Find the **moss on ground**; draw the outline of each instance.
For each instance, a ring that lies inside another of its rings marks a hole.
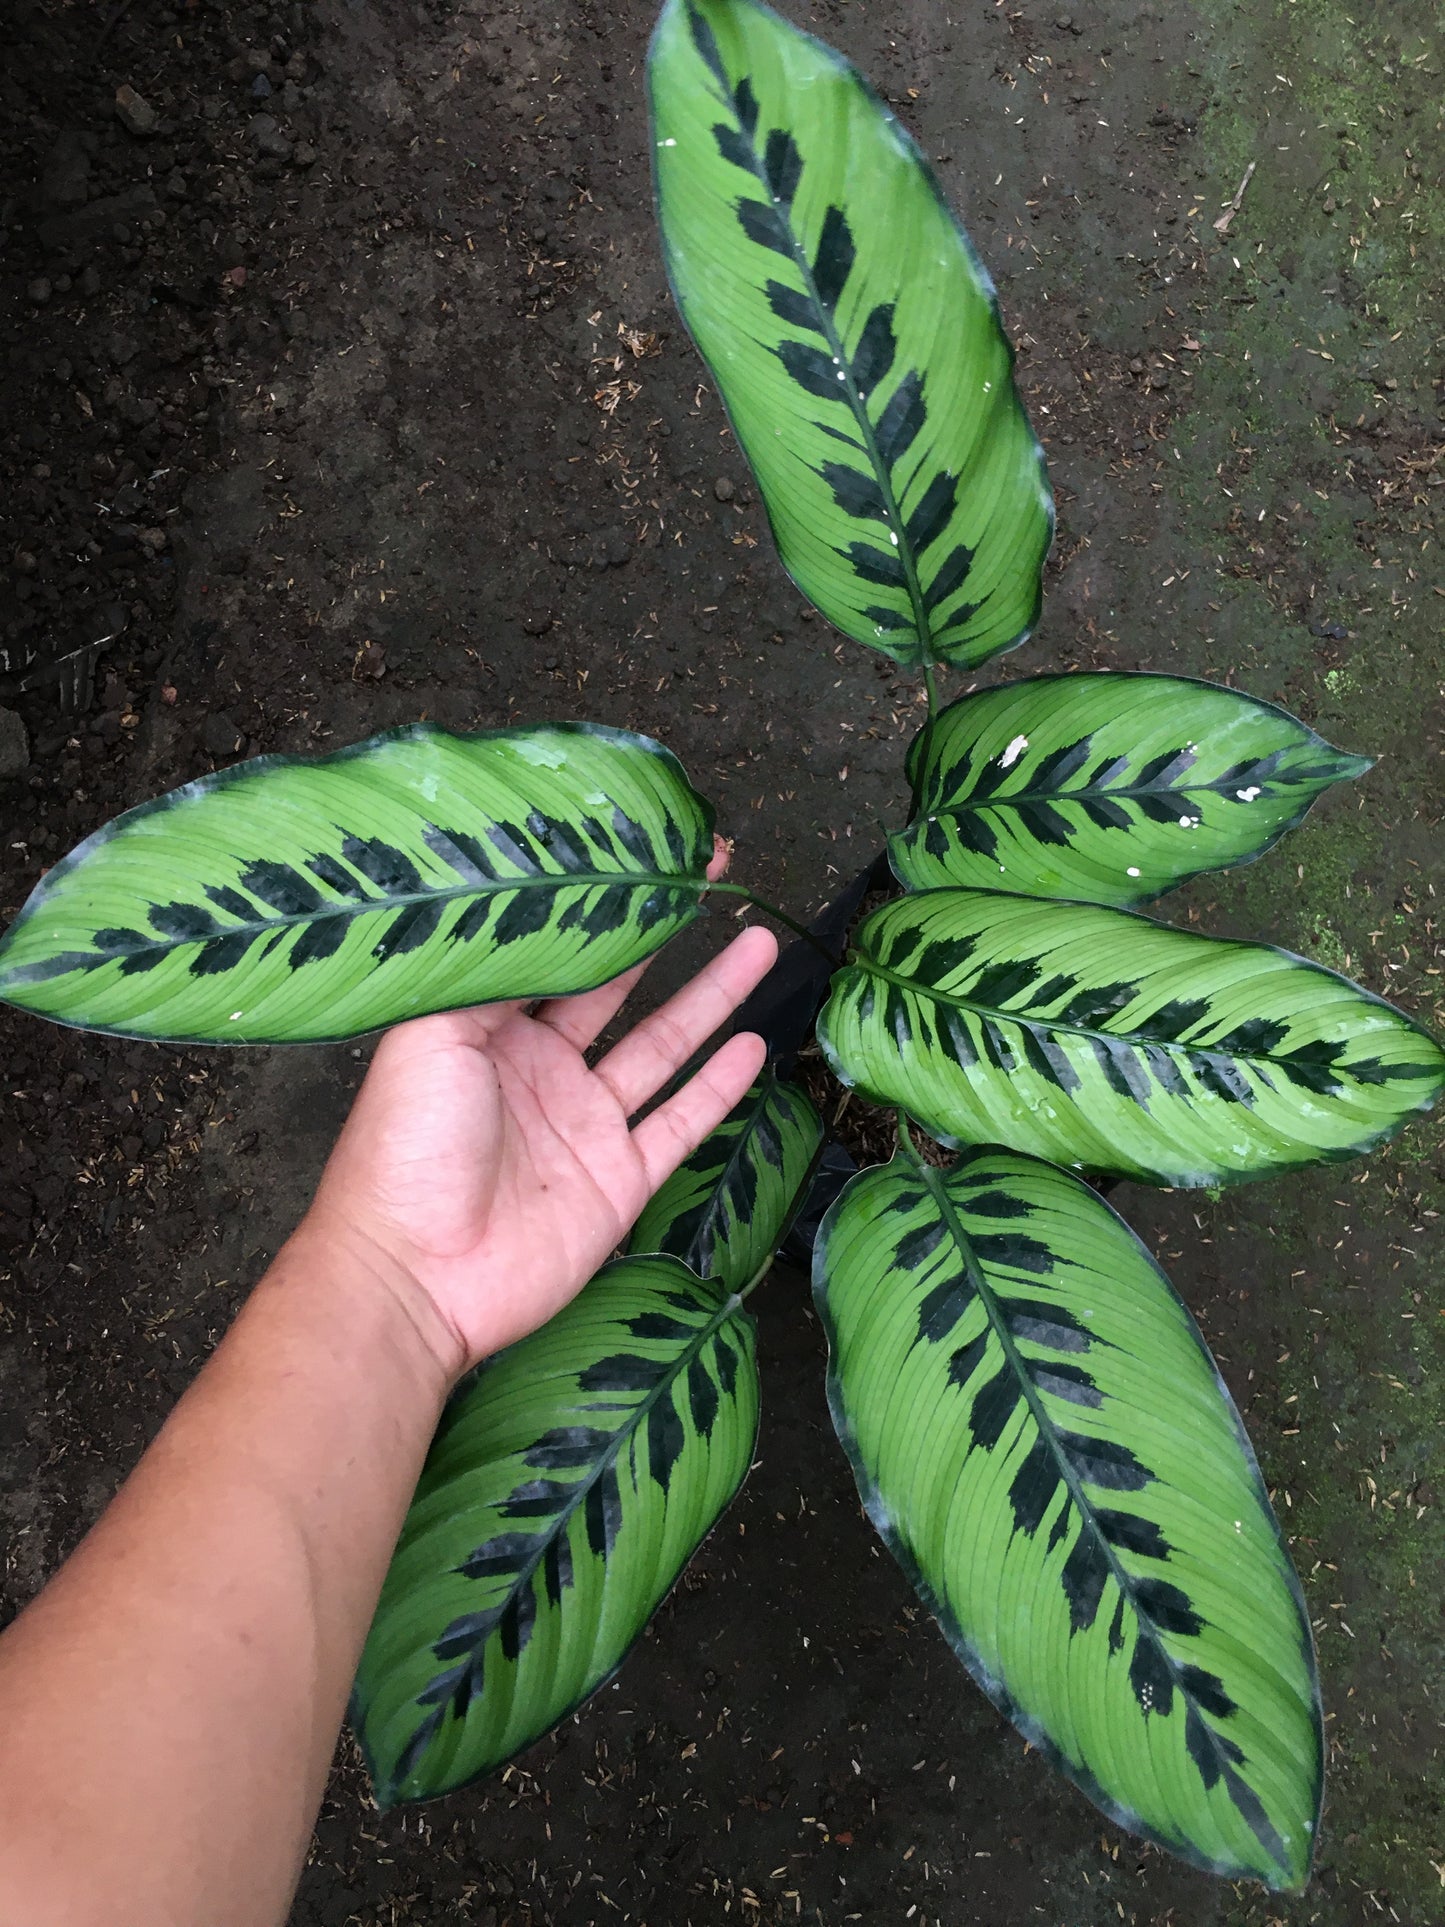
[[[1160,466],[1170,528],[1151,548],[1196,560],[1191,587],[1177,606],[1182,656],[1298,710],[1340,744],[1379,756],[1378,766],[1264,863],[1194,890],[1190,911],[1209,926],[1269,937],[1359,979],[1438,1030],[1442,1026],[1441,678],[1438,548],[1432,525],[1440,449],[1434,411],[1445,198],[1440,179],[1442,15],[1432,6],[1274,0],[1269,6],[1203,6],[1207,107],[1199,132],[1222,192],[1197,218],[1207,291],[1187,317],[1198,354],[1189,407],[1168,432],[1181,459]],[[1371,1161],[1206,1201],[1195,1229],[1176,1198],[1155,1210],[1155,1235],[1182,1253],[1173,1268],[1188,1293],[1191,1270],[1238,1390],[1307,1588],[1328,1700],[1331,1779],[1317,1876],[1305,1896],[1279,1899],[1238,1888],[1213,1918],[1234,1924],[1445,1921],[1445,1309],[1440,1252],[1445,1166],[1438,1120],[1421,1121]],[[1253,164],[1254,173],[1226,237],[1212,233],[1218,206]]]

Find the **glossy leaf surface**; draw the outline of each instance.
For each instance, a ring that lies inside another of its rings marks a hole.
[[[129,812],[100,830],[46,876],[0,944],[0,998],[67,1023],[146,1037],[229,1042],[282,1042],[345,1037],[430,1011],[508,998],[564,994],[601,984],[652,952],[694,918],[712,848],[712,814],[670,754],[646,737],[587,725],[560,725],[459,736],[419,724],[316,760],[271,757],[233,767]]]
[[[758,1391],[753,1324],[736,1299],[668,1257],[647,1255],[613,1262],[546,1326],[490,1361],[453,1397],[434,1441],[390,1568],[359,1669],[350,1715],[383,1806],[434,1796],[494,1770],[557,1723],[609,1678],[744,1478],[757,1432]]]
[[[822,1145],[823,1125],[815,1107],[804,1091],[778,1078],[770,1067],[751,1088],[739,1106],[663,1184],[639,1217],[628,1246],[632,1252],[663,1251],[680,1259],[701,1276],[713,1278],[730,1290],[741,1291],[767,1265],[786,1231],[789,1219]]]
[[[1194,680],[1143,674],[1090,673],[1033,678],[996,687],[956,701],[914,739],[907,765],[915,796],[913,821],[889,841],[894,874],[911,890],[958,884],[1126,906],[1145,902],[1196,875],[1252,861],[1299,821],[1325,787],[1370,768],[1368,759],[1339,752],[1285,711],[1230,689]]]
[[[1267,946],[1195,936],[1120,910],[957,888],[905,896],[867,918],[819,1020],[819,1041],[839,1078],[880,1102],[900,1106],[947,1144],[999,1141],[1066,1165],[1181,1186],[1220,1183],[1366,1151],[1436,1099],[1445,1081],[1445,1053],[1401,1013],[1332,972]]]
[[[830,1339],[829,1401],[870,1516],[968,1668],[997,1705],[1114,1819],[1213,1871],[1294,1888],[1307,1877],[1320,1801],[1322,1726],[1308,1618],[1238,1416],[1191,1318],[1143,1246],[1094,1192],[1056,1168],[1010,1152],[973,1151],[947,1174],[905,1155],[855,1177],[825,1222],[815,1256],[815,1298]]]
[[[1039,448],[1018,399],[993,287],[915,144],[857,72],[830,49],[751,0],[666,0],[649,61],[658,208],[670,278],[682,313],[712,372],[760,485],[782,561],[800,588],[844,632],[906,663],[976,664],[1024,639],[1038,614],[1040,571],[1052,532],[1052,509]]]

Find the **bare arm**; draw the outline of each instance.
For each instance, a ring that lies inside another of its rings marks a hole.
[[[283,1921],[323,1788],[355,1659],[449,1380],[430,1341],[381,1277],[362,1277],[303,1232],[287,1247],[92,1534],[0,1644],[0,1918],[15,1923],[174,1927]]]
[[[762,1062],[757,1038],[733,1038],[682,1091],[633,1130],[627,1120],[746,995],[776,954],[771,936],[752,929],[589,1071],[581,1054],[615,1012],[633,979],[526,1014],[509,1006],[419,1020],[384,1039],[310,1212],[99,1524],[44,1592],[0,1639],[0,1924],[51,1927],[277,1927],[289,1909],[353,1674],[389,1557],[446,1393],[464,1367],[546,1321],[605,1259],[657,1184],[736,1102]]]

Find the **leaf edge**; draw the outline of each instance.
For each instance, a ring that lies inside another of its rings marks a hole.
[[[510,726],[464,733],[426,722],[403,724],[319,756],[282,752],[251,758],[204,774],[107,819],[44,872],[0,937],[0,1003],[66,1029],[160,1045],[205,1046],[232,1050],[301,1048],[334,1044],[380,1033],[398,1022],[515,1000],[465,998],[364,1030],[301,1038],[247,1039],[188,1033],[142,1033],[130,1027],[95,1023],[42,1011],[9,995],[5,988],[3,965],[14,938],[44,907],[62,881],[128,827],[256,775],[281,769],[329,767],[393,742],[443,739],[464,743],[534,737],[540,732],[582,736],[633,745],[670,766],[700,807],[704,838],[715,834],[716,812],[712,802],[693,786],[676,754],[651,735],[582,720]],[[698,881],[696,900],[683,921],[644,953],[644,962],[700,918],[708,886],[705,876]],[[626,970],[578,985],[575,990],[551,995],[579,995],[603,987]]]
[[[866,74],[827,41],[798,27],[763,0],[725,0],[725,4],[748,6],[820,50],[826,61],[843,79],[851,78],[919,169],[926,184],[959,236],[967,263],[975,275],[1006,355],[1008,382],[1015,406],[1030,438],[1039,477],[1048,538],[1039,557],[1031,615],[1017,634],[976,657],[926,656],[922,639],[915,636],[916,654],[900,654],[866,638],[852,636],[821,609],[784,560],[767,491],[757,482],[777,563],[798,593],[845,637],[914,671],[939,665],[969,671],[1023,646],[1036,632],[1043,610],[1043,578],[1057,531],[1057,507],[1044,448],[1023,401],[1017,378],[1017,351],[1004,323],[996,285],[918,141],[873,85]],[[735,421],[716,370],[698,341],[674,266],[674,251],[663,220],[656,138],[649,141],[653,210],[669,290],[695,350],[711,377],[728,425],[756,480],[757,473],[748,444]],[[665,0],[649,40],[645,66],[649,130],[655,136],[656,123],[654,54],[671,16],[685,12],[691,0]]]
[[[1026,897],[1011,892],[987,891],[968,884],[945,888],[994,897],[1013,897],[1022,904],[1054,903],[1135,918],[1150,925],[1210,943],[1268,953],[1344,984],[1366,1002],[1386,1009],[1425,1042],[1440,1064],[1435,1087],[1427,1097],[1371,1138],[1347,1147],[1256,1169],[1217,1175],[1167,1177],[1120,1166],[1088,1166],[1083,1169],[1101,1176],[1127,1179],[1166,1189],[1197,1189],[1261,1181],[1293,1171],[1335,1164],[1370,1155],[1414,1121],[1432,1112],[1445,1091],[1445,1049],[1422,1023],[1381,996],[1322,963],[1261,940],[1211,936],[1202,932],[1184,931],[1133,908],[1092,903],[1085,900]],[[842,970],[834,974],[828,997],[817,1015],[815,1035],[826,1064],[845,1088],[886,1109],[898,1109],[895,1097],[881,1095],[865,1082],[853,1079],[837,1054],[824,1024],[838,978],[846,969],[855,967],[856,950],[851,948]],[[919,1118],[919,1127],[948,1150],[970,1150],[977,1140],[948,1134]],[[917,900],[939,892],[917,891],[895,898],[873,910],[853,934],[857,942],[872,921],[900,901]],[[1039,1154],[1004,1145],[1024,1157]]]
[[[344,1718],[359,1751],[376,1804],[382,1813],[426,1805],[445,1799],[499,1773],[534,1746],[538,1746],[614,1680],[681,1581],[692,1560],[735,1503],[751,1472],[761,1417],[761,1374],[758,1367],[757,1320],[740,1298],[713,1279],[703,1277],[671,1253],[626,1253],[609,1261],[600,1271],[641,1260],[659,1260],[688,1274],[689,1279],[716,1293],[724,1302],[719,1324],[741,1313],[741,1323],[749,1338],[748,1358],[757,1392],[757,1407],[749,1446],[739,1478],[709,1525],[679,1565],[676,1572],[610,1670],[555,1717],[544,1730],[517,1747],[511,1754],[428,1794],[407,1797],[396,1794],[394,1780],[384,1785],[365,1737],[358,1707],[358,1686],[355,1677],[349,1691]],[[483,1371],[492,1360],[485,1360],[477,1371]]]
[[[955,1657],[993,1706],[1061,1776],[1075,1786],[1104,1816],[1134,1836],[1160,1847],[1201,1871],[1223,1878],[1256,1880],[1273,1892],[1300,1892],[1308,1884],[1317,1850],[1324,1795],[1324,1736],[1317,1647],[1303,1589],[1267,1491],[1254,1449],[1234,1400],[1187,1304],[1122,1215],[1100,1193],[1091,1193],[1103,1210],[1125,1230],[1181,1309],[1210,1366],[1245,1455],[1246,1465],[1275,1533],[1289,1587],[1298,1611],[1315,1692],[1313,1729],[1316,1741],[1309,1857],[1298,1882],[1277,1885],[1263,1879],[1252,1869],[1229,1868],[1159,1833],[1106,1794],[1086,1768],[1076,1768],[1064,1758],[1044,1727],[1016,1707],[1003,1684],[989,1672],[952,1613],[939,1601],[892,1526],[888,1508],[862,1460],[858,1442],[844,1411],[836,1358],[836,1330],[827,1301],[826,1250],[834,1222],[855,1182],[907,1159],[900,1153],[889,1163],[868,1166],[855,1173],[823,1218],[814,1247],[810,1294],[829,1349],[825,1381],[830,1418],[871,1524],[936,1624]],[[969,1162],[999,1153],[1041,1166],[1088,1190],[1092,1189],[1072,1171],[1009,1145],[970,1143],[963,1147]]]
[[[895,844],[920,822],[919,768],[925,756],[929,734],[954,709],[994,690],[1070,682],[1083,675],[1095,678],[1106,676],[1122,682],[1167,682],[1235,694],[1295,725],[1342,767],[1257,849],[1231,861],[1187,872],[1162,888],[1133,897],[1126,903],[1110,903],[1099,907],[1142,909],[1201,877],[1245,868],[1272,852],[1286,836],[1301,827],[1314,807],[1339,783],[1360,779],[1377,765],[1379,759],[1339,749],[1313,727],[1277,703],[1205,678],[1175,675],[1164,671],[1114,670],[1108,671],[1057,671],[1016,678],[955,698],[933,719],[919,726],[905,753],[904,774],[910,786],[910,807],[914,812],[900,830],[889,833],[886,843],[890,871],[905,893],[918,895],[922,889],[943,885],[913,886],[901,873],[894,857]],[[1031,898],[1035,901],[1093,901],[1059,896]]]

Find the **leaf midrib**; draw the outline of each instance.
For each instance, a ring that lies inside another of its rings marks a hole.
[[[816,280],[791,218],[791,202],[784,217],[781,202],[771,193],[754,138],[745,132],[733,98],[721,97],[754,158],[753,174],[788,237],[794,263],[821,324],[820,331],[844,376],[844,393],[863,439],[863,450],[870,463],[882,494],[888,529],[895,536],[910,601],[921,662],[932,667],[942,660],[933,649],[933,627],[927,609],[915,557],[892,480],[892,473],[881,457],[874,428],[854,378],[852,359],[817,288]]]
[[[646,873],[567,873],[493,880],[432,891],[410,892],[383,897],[343,901],[304,912],[282,913],[248,922],[236,921],[201,936],[163,937],[139,946],[98,953],[100,962],[120,961],[154,951],[169,952],[192,945],[202,946],[246,933],[254,934],[323,922],[339,916],[355,918],[369,914],[384,913],[421,903],[441,903],[528,888],[590,888],[600,885],[653,888],[660,886],[694,890],[700,897],[707,887],[706,880]],[[88,961],[93,953],[82,953]]]
[[[1004,792],[974,801],[967,797],[934,808],[908,826],[915,827],[919,822],[937,817],[957,816],[1037,802],[1050,803],[1080,802],[1098,798],[1131,800],[1146,797],[1190,796],[1202,794],[1224,795],[1230,785],[1227,779],[1222,778],[1212,782],[1174,785],[1137,785],[1115,788],[1103,785],[1071,790],[1028,790]]]
[[[999,1311],[998,1300],[974,1251],[940,1172],[914,1155],[912,1160],[963,1258],[967,1280],[978,1295],[1040,1435],[1045,1441],[1084,1526],[1102,1550],[1113,1577],[1136,1620],[1161,1655],[1182,1700],[1193,1707],[1209,1736],[1217,1762],[1231,1767],[1199,1700],[1187,1689],[1183,1677],[1183,1663],[1176,1661],[1156,1624],[1135,1598],[1135,1581],[1120,1562],[1111,1543],[1097,1525],[1094,1504],[1083,1491],[1082,1482],[1057,1443],[1056,1428],[1044,1406],[1010,1330]]]
[[[598,1480],[615,1464],[624,1444],[628,1442],[664,1391],[669,1390],[681,1372],[742,1305],[741,1297],[730,1292],[726,1301],[678,1357],[672,1369],[662,1377],[628,1415],[590,1471],[572,1487],[565,1505],[551,1519],[548,1529],[538,1534],[537,1548],[492,1611],[493,1623],[473,1645],[473,1653],[493,1637],[509,1605],[532,1583],[550,1545],[569,1528],[577,1510]],[[719,1386],[720,1404],[737,1402]],[[610,1562],[607,1552],[592,1555],[606,1568]],[[689,1429],[698,1436],[689,1414]],[[579,1373],[569,1374],[575,1383]],[[500,1515],[501,1505],[493,1509]]]
[[[903,990],[986,1017],[1038,1030],[1042,1029],[1085,1038],[1101,1038],[1112,1042],[1174,1051],[1186,1057],[1216,1057],[1235,1064],[1284,1066],[1290,1059],[1268,1053],[1239,1051],[1204,1044],[1194,1045],[1132,1032],[1120,1033],[1045,1017],[1037,1017],[977,1002],[921,983],[917,978],[903,976],[869,957],[857,957],[854,965]]]
[[[714,1167],[716,1174],[710,1181],[705,1179],[710,1192],[697,1233],[689,1242],[689,1253],[696,1253],[704,1229],[709,1231],[720,1216],[722,1198],[743,1160],[744,1151],[756,1132],[760,1118],[766,1113],[771,1096],[780,1088],[781,1081],[770,1071],[768,1081],[760,1094],[759,1100],[737,1130],[727,1156],[720,1167]],[[713,1235],[710,1250],[715,1252],[718,1242],[726,1242]],[[707,1277],[699,1265],[694,1268]]]

